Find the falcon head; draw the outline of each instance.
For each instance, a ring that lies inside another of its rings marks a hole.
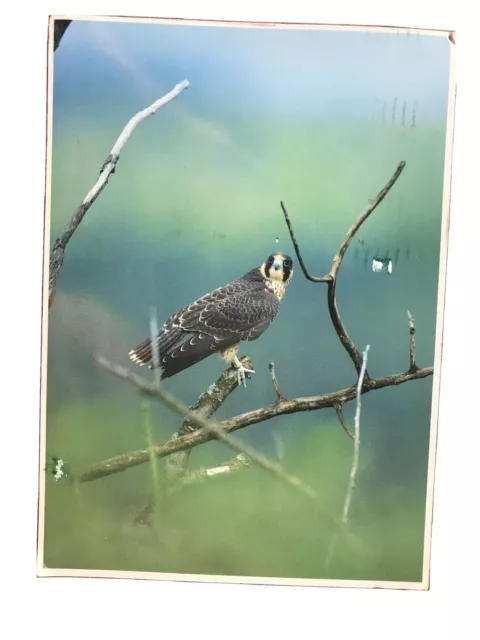
[[[283,253],[277,253],[269,256],[260,269],[264,277],[274,283],[281,283],[286,286],[290,283],[293,273],[293,261],[290,256]]]

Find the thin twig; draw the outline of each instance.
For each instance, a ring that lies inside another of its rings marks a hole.
[[[352,386],[332,393],[308,397],[301,397],[285,400],[226,419],[218,423],[227,434],[243,428],[283,415],[306,411],[318,410],[329,407],[334,408],[337,403],[343,405],[356,398],[356,388]],[[116,456],[95,464],[78,476],[78,482],[89,482],[147,462],[149,458],[147,450],[139,450]],[[164,443],[154,445],[155,455],[160,458],[168,456],[176,452],[187,450],[213,440],[215,436],[200,429],[180,437],[172,438]],[[428,377],[433,374],[433,367],[420,368],[414,373],[406,372],[364,381],[362,393],[393,386]],[[102,358],[97,358],[98,365],[132,385],[144,396],[158,397],[158,390],[154,385],[123,367],[109,362]]]
[[[355,487],[358,469],[360,445],[360,425],[361,403],[362,388],[364,380],[368,356],[370,345],[367,345],[363,353],[362,366],[358,381],[356,393],[356,408],[354,420],[354,453],[348,488],[342,517],[342,521],[346,524],[348,520],[348,515],[352,497],[353,491]]]
[[[390,179],[373,200],[369,204],[364,211],[351,227],[341,245],[339,250],[333,260],[332,267],[328,275],[332,278],[336,278],[342,261],[350,243],[360,227],[367,219],[376,208],[380,204],[391,189],[401,174],[406,165],[405,161],[401,161],[398,165],[394,173]]]
[[[416,353],[415,334],[416,332],[414,319],[410,312],[411,311],[407,311],[409,322],[410,346],[410,353],[409,351],[410,359],[410,364],[409,371],[414,372],[418,370],[418,366],[416,364]]]
[[[341,425],[349,437],[353,440],[355,439],[355,436],[353,431],[349,428],[343,413],[342,407],[343,406],[337,403],[334,408],[335,408],[337,415]]]
[[[336,284],[339,268],[350,243],[360,227],[383,200],[398,179],[404,168],[406,163],[400,162],[391,178],[352,225],[333,260],[329,273],[322,277],[312,276],[308,271],[302,257],[289,216],[283,202],[281,204],[285,219],[296,254],[305,277],[312,282],[321,283],[328,282],[328,306],[331,319],[340,341],[352,360],[358,375],[360,374],[362,363],[362,358],[359,351],[348,334],[339,313],[336,301]],[[368,372],[365,372],[365,380],[369,379]]]
[[[280,204],[284,214],[285,219],[290,235],[299,263],[304,274],[306,278],[310,281],[317,283],[328,282],[330,278],[329,275],[322,277],[313,276],[309,273],[302,256],[299,247],[298,243],[295,236],[289,215],[284,205],[283,201],[281,201]]]
[[[321,505],[316,491],[298,477],[286,472],[280,464],[271,460],[248,445],[227,434],[220,423],[206,419],[194,413],[185,405],[164,389],[162,385],[158,386],[148,385],[153,395],[161,399],[163,403],[175,412],[187,418],[196,424],[214,438],[218,439],[238,453],[244,454],[252,463],[269,472],[282,481],[316,502],[317,511],[327,523],[336,528],[340,527],[340,522]],[[118,367],[110,363],[105,358],[97,357],[98,364],[114,374],[118,374]]]
[[[360,424],[361,402],[362,389],[364,381],[368,355],[370,345],[367,345],[362,358],[362,366],[357,384],[356,393],[356,408],[354,420],[354,432],[353,436],[354,444],[354,454],[344,506],[342,517],[342,524],[347,525],[349,512],[353,491],[355,487],[359,458],[360,436]],[[325,560],[325,569],[328,570],[335,551],[338,540],[338,536],[336,532],[331,541]],[[339,416],[342,416],[341,407],[336,407],[339,418],[344,428],[348,429]]]
[[[156,311],[153,307],[150,311],[150,337],[152,348],[153,374],[154,380],[156,385],[159,386],[161,377],[160,360],[160,356],[158,344],[158,324]]]
[[[175,86],[174,89],[145,109],[139,112],[127,123],[103,165],[96,183],[74,213],[62,235],[56,239],[50,256],[49,275],[49,308],[51,308],[55,296],[57,277],[63,263],[66,246],[88,210],[106,185],[110,176],[114,171],[123,147],[135,129],[142,121],[175,98],[185,89],[189,86],[189,82],[185,80]]]
[[[276,376],[275,369],[275,365],[273,359],[269,364],[269,369],[272,382],[276,395],[277,399],[277,403],[281,401],[286,399],[285,398],[281,392],[278,383]]]

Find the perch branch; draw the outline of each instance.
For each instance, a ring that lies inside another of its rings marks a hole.
[[[362,388],[366,370],[367,361],[370,345],[367,345],[363,354],[362,361],[362,366],[357,385],[356,394],[356,408],[354,420],[354,453],[348,488],[346,496],[342,518],[342,520],[346,525],[353,492],[356,482],[356,478],[358,470],[360,443],[360,425],[361,403]]]
[[[218,439],[235,451],[246,456],[252,463],[265,470],[306,496],[315,501],[318,514],[329,524],[344,531],[341,523],[322,506],[314,489],[305,483],[298,477],[286,472],[280,464],[271,460],[248,445],[241,442],[227,433],[222,424],[212,420],[208,420],[196,414],[162,387],[143,382],[140,377],[142,387],[148,387],[154,396],[158,397],[165,405],[175,412],[187,418],[209,435],[211,439]],[[97,363],[105,369],[116,375],[125,379],[123,368],[112,364],[104,358],[97,357]],[[193,432],[192,437],[198,432]]]
[[[416,331],[415,330],[415,324],[414,319],[410,312],[407,311],[409,322],[410,346],[410,363],[409,372],[415,372],[418,368],[416,364],[416,354],[415,335]]]
[[[189,409],[205,418],[211,417],[227,398],[238,386],[238,377],[233,367],[228,367],[210,387],[201,395],[196,403]],[[185,479],[191,452],[191,449],[184,449],[173,453],[167,457],[165,466],[166,482],[166,492],[167,496],[172,494],[177,485],[182,486]],[[194,432],[199,428],[186,417],[181,426],[170,439],[175,439]],[[146,524],[154,507],[154,501],[151,497],[135,519],[135,523]],[[247,368],[253,369],[253,365],[249,357],[242,357],[241,362]],[[156,382],[158,387],[158,379]]]
[[[283,415],[306,411],[317,410],[329,407],[334,408],[338,403],[342,406],[356,397],[356,387],[349,387],[338,391],[322,395],[283,400],[261,408],[243,413],[217,423],[227,433]],[[89,482],[113,474],[144,463],[149,460],[148,450],[144,449],[117,456],[93,465],[78,477],[79,482]],[[215,436],[200,428],[192,433],[170,439],[164,443],[154,445],[155,455],[160,458],[168,456],[175,452],[187,450],[213,440]],[[411,381],[425,378],[433,374],[433,367],[424,367],[413,373],[407,372],[364,381],[362,393],[367,393],[374,390],[398,385]],[[132,385],[143,395],[158,397],[158,388],[125,368],[100,358],[98,362],[103,368]]]
[[[336,282],[341,263],[351,241],[360,227],[383,200],[398,179],[406,164],[403,160],[397,167],[392,177],[367,207],[357,220],[353,223],[333,260],[329,273],[322,277],[312,276],[308,271],[302,257],[298,243],[294,234],[292,225],[284,203],[280,202],[285,219],[297,257],[305,277],[312,282],[321,283],[328,282],[328,305],[330,316],[336,332],[342,344],[353,362],[359,376],[362,366],[362,357],[359,351],[349,336],[341,320],[336,301]],[[365,372],[365,379],[369,380],[368,372]]]
[[[226,399],[238,386],[238,377],[236,371],[231,367],[227,367],[219,377],[199,398],[196,404],[189,409],[204,418],[210,418]],[[166,474],[170,483],[178,481],[185,472],[187,467],[191,450],[187,449],[176,452],[169,456],[166,462]],[[190,419],[185,418],[182,424],[172,437],[173,440],[198,430],[198,425],[194,424]],[[241,362],[246,368],[253,369],[253,365],[251,361],[248,357],[242,357]]]
[[[185,80],[175,86],[174,89],[145,109],[137,113],[127,124],[120,135],[103,165],[96,183],[74,213],[62,235],[56,239],[50,256],[49,273],[49,308],[51,308],[55,296],[57,277],[63,263],[66,246],[88,210],[106,185],[110,176],[114,171],[123,147],[137,126],[144,120],[179,95],[183,90],[189,86],[189,82]]]

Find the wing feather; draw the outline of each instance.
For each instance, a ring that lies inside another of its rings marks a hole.
[[[262,333],[274,319],[278,313],[280,304],[278,298],[264,286],[263,282],[255,283],[238,281],[216,291],[186,308],[181,314],[179,322],[184,331],[195,332],[202,332],[217,338],[228,340],[234,337],[238,340],[254,340]]]
[[[251,278],[243,277],[213,291],[173,314],[163,325],[158,336],[158,346],[162,366],[167,365],[170,371],[177,370],[177,365],[173,366],[174,361],[181,360],[183,369],[216,351],[220,351],[243,340],[252,341],[258,338],[276,317],[280,304],[278,299],[265,285],[263,278]],[[141,365],[150,361],[152,357],[151,340],[147,339],[130,352],[130,358]]]

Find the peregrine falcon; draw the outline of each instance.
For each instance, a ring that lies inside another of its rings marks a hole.
[[[237,369],[238,384],[246,386],[245,373],[256,373],[244,367],[237,356],[240,341],[253,341],[263,333],[275,318],[279,310],[280,302],[293,275],[293,260],[281,252],[269,256],[262,265],[251,270],[241,277],[222,287],[216,289],[185,307],[170,317],[162,326],[157,336],[157,344],[159,365],[162,370],[161,379],[166,379],[186,369],[214,353],[218,353],[226,361]],[[151,338],[148,338],[129,352],[130,359],[140,366],[150,363],[149,368],[154,368]]]

